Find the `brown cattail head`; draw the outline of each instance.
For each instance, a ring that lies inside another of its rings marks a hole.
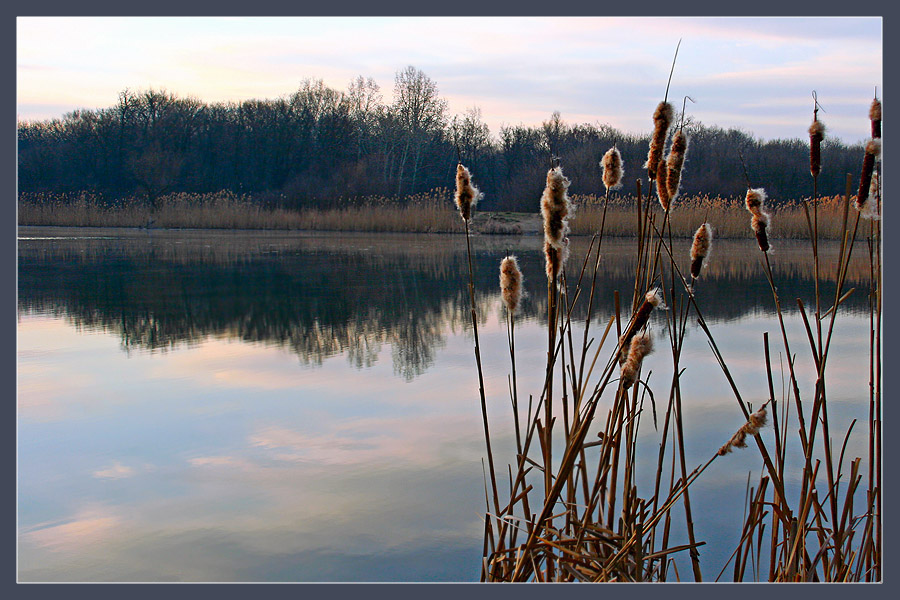
[[[631,323],[627,330],[622,335],[620,339],[619,354],[619,362],[622,363],[626,360],[632,338],[646,325],[653,309],[658,307],[662,310],[668,309],[663,302],[662,291],[658,288],[654,288],[645,294],[644,300],[635,313]]]
[[[810,172],[813,177],[817,177],[821,170],[821,143],[824,139],[825,127],[821,121],[814,119],[809,128],[810,140]]]
[[[545,266],[547,276],[550,281],[555,281],[559,275],[569,255],[568,238],[564,238],[563,242],[560,248],[553,246],[546,238],[544,242]]]
[[[745,200],[746,208],[752,213],[751,222],[751,227],[755,233],[760,248],[763,252],[767,252],[770,248],[768,240],[767,231],[770,215],[763,210],[764,204],[766,198],[766,194],[764,188],[757,188],[753,189],[748,189]]]
[[[859,188],[856,201],[856,208],[861,211],[864,209],[867,202],[871,185],[874,168],[876,160],[881,157],[881,140],[877,138],[869,140],[866,146],[862,168]]]
[[[655,180],[657,167],[662,158],[664,145],[669,127],[674,115],[674,110],[671,104],[667,102],[660,102],[655,110],[653,115],[654,125],[654,129],[651,138],[647,161],[644,167],[648,169],[648,174],[651,180]]]
[[[692,277],[695,279],[699,277],[705,259],[708,255],[710,250],[713,234],[711,225],[708,223],[703,223],[696,231],[694,235],[690,253],[691,260],[692,260],[690,269]]]
[[[604,155],[600,163],[603,170],[603,182],[608,191],[621,187],[624,173],[623,164],[620,152],[614,145]]]
[[[483,193],[472,185],[470,173],[468,169],[460,163],[457,168],[455,202],[462,218],[467,222],[471,217],[471,208],[483,197]]]
[[[667,174],[666,185],[670,201],[674,201],[678,195],[682,170],[688,144],[688,137],[682,130],[678,130],[673,137],[671,148],[666,162],[667,168]]]
[[[541,210],[542,214],[545,240],[557,249],[561,249],[565,238],[568,232],[568,225],[567,220],[572,207],[566,193],[571,181],[563,175],[561,167],[558,166],[547,171],[546,185],[541,200]]]
[[[522,275],[515,256],[508,256],[501,261],[500,268],[500,284],[502,300],[510,314],[514,314],[522,297]]]
[[[670,204],[670,199],[667,186],[667,176],[668,174],[666,162],[660,161],[657,166],[656,179],[658,199],[664,211],[669,210]]]
[[[622,366],[621,377],[623,389],[629,389],[635,382],[644,357],[651,353],[653,349],[653,344],[649,332],[644,332],[636,336],[631,339],[626,358]]]
[[[768,241],[767,228],[769,220],[769,215],[763,211],[752,215],[751,220],[751,227],[755,233],[759,248],[764,252],[768,252],[770,248],[769,242]]]
[[[876,97],[870,106],[869,115],[871,122],[871,138],[881,138],[882,104]]]
[[[717,454],[721,456],[731,452],[734,447],[742,448],[746,447],[746,437],[749,435],[757,435],[760,428],[761,428],[767,423],[767,414],[765,404],[759,410],[751,414],[748,421],[734,434],[730,440],[717,451]]]

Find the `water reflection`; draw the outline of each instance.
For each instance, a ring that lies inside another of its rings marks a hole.
[[[394,373],[409,381],[433,364],[435,351],[445,345],[442,329],[461,330],[467,319],[468,298],[465,288],[467,267],[464,243],[458,236],[361,235],[317,235],[247,232],[102,232],[80,231],[78,237],[62,237],[59,232],[28,228],[19,241],[19,309],[64,317],[80,328],[100,329],[118,334],[124,349],[159,351],[220,336],[290,348],[304,364],[319,365],[328,357],[343,354],[357,368],[372,367],[385,343],[390,345]],[[760,256],[745,241],[720,240],[701,283],[706,318],[714,322],[772,310],[771,290],[761,273]],[[476,282],[482,320],[498,312],[497,265],[505,252],[515,252],[521,260],[527,294],[522,310],[525,319],[536,318],[546,313],[542,257],[537,239],[483,237],[474,239]],[[632,240],[605,240],[595,303],[596,313],[606,318],[614,308],[613,290],[619,291],[625,304],[631,297],[635,264]],[[806,244],[782,242],[772,262],[783,305],[790,311],[799,297],[811,306],[812,268]],[[837,246],[823,245],[823,295],[833,294],[833,259]],[[589,240],[575,239],[569,266],[572,286]],[[865,262],[858,252],[847,280],[853,286],[865,277]],[[858,311],[866,308],[865,290],[858,290],[846,301],[845,310]],[[676,244],[678,256],[687,256],[687,241]],[[581,302],[574,315],[583,318],[587,302]]]
[[[484,446],[469,330],[465,246],[458,236],[393,236],[178,232],[66,232],[29,229],[19,244],[18,450],[19,575],[22,580],[365,581],[476,580],[482,540]],[[520,391],[540,389],[545,353],[543,266],[536,239],[484,237],[474,240],[486,394],[499,465],[509,461],[514,448],[507,391],[509,362],[497,291],[497,265],[507,249],[521,257],[528,294],[517,339]],[[761,359],[761,332],[771,331],[778,378],[777,322],[771,315],[771,293],[759,269],[759,256],[740,242],[721,242],[700,288],[700,300],[742,393],[752,403],[768,395]],[[684,381],[687,464],[701,464],[740,425],[741,415],[703,337],[695,328],[686,335]],[[735,453],[712,467],[693,495],[705,574],[715,575],[739,539],[747,472],[759,473],[759,457],[751,452]],[[849,277],[860,289],[846,301],[850,316],[837,325],[828,394],[834,435],[839,439],[852,419],[866,417],[860,374],[866,371],[865,263],[859,255]],[[629,240],[606,241],[595,306],[596,319],[604,322],[613,311],[612,290],[629,296],[635,267]],[[782,243],[772,258],[784,306],[793,308],[793,297],[812,298],[807,247]],[[647,369],[662,391],[671,376],[671,357],[662,351],[648,357]],[[638,454],[654,462],[660,439],[649,424]],[[802,354],[796,367],[805,393],[814,377],[814,364]],[[858,427],[848,444],[847,456],[865,456],[864,428]],[[785,323],[792,340],[805,338],[799,316],[790,310]],[[580,265],[588,240],[575,239],[570,265]]]

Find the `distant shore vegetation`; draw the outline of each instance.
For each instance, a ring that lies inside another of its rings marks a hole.
[[[439,188],[425,193],[399,198],[379,196],[335,200],[332,207],[292,208],[265,206],[251,198],[224,191],[207,194],[174,193],[161,196],[153,207],[140,198],[110,201],[93,194],[21,194],[18,208],[18,224],[30,226],[118,227],[349,231],[423,233],[462,233],[464,228],[453,201],[451,189]],[[692,237],[697,222],[710,221],[716,223],[716,236],[724,238],[750,237],[742,198],[691,196],[677,199],[678,209],[669,214],[673,236]],[[539,234],[540,216],[536,205],[527,211],[473,211],[472,226],[474,232],[484,234]],[[624,196],[610,200],[603,230],[610,236],[636,236],[638,224],[635,216],[636,197]],[[603,198],[591,195],[572,196],[577,218],[572,220],[570,235],[592,235],[600,230],[603,214]],[[777,206],[778,227],[772,234],[782,239],[802,239],[808,228],[801,201],[790,201]],[[838,239],[843,219],[838,196],[817,199],[820,237]]]
[[[603,123],[569,123],[555,111],[540,126],[506,125],[492,133],[476,106],[453,116],[435,81],[413,65],[397,72],[390,101],[372,78],[356,77],[343,91],[327,86],[320,80],[304,80],[295,91],[282,97],[212,104],[160,90],[123,90],[112,107],[74,111],[58,119],[18,122],[18,188],[24,214],[32,214],[35,201],[74,202],[86,196],[122,206],[143,202],[155,211],[166,211],[173,198],[229,198],[228,204],[248,214],[256,204],[260,219],[300,218],[295,214],[353,214],[349,199],[359,199],[361,212],[370,198],[418,199],[452,182],[458,161],[466,164],[484,197],[477,209],[490,212],[532,212],[541,195],[550,156],[558,156],[572,182],[572,196],[600,195],[603,190],[600,158],[614,143],[621,153],[626,195],[635,193],[633,182],[641,176],[650,134],[633,135]],[[683,125],[692,142],[681,186],[683,196],[740,197],[746,190],[740,156],[754,176],[765,181],[773,207],[808,196],[810,179],[806,159],[809,149],[806,129],[798,127],[794,138],[763,141],[745,131],[704,124],[688,115]],[[818,181],[820,196],[843,193],[845,173],[858,171],[862,144],[847,145],[826,136],[820,148],[824,167]],[[205,202],[194,211],[210,212]],[[412,205],[407,212],[425,209]]]

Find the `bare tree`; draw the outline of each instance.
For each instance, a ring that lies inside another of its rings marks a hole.
[[[437,84],[423,72],[409,65],[405,70],[398,72],[395,77],[394,96],[392,111],[403,133],[402,150],[399,161],[397,194],[401,195],[404,179],[404,173],[409,164],[409,189],[413,190],[422,165],[424,151],[429,142],[440,135],[446,124],[447,102],[439,96]]]

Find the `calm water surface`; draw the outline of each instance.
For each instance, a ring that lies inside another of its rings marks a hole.
[[[468,304],[464,239],[457,236],[328,234],[20,228],[18,268],[18,568],[21,581],[472,581],[479,577],[485,504],[482,467],[484,448]],[[498,463],[511,462],[513,443],[507,384],[509,356],[497,285],[498,261],[510,250],[521,258],[528,292],[516,337],[520,392],[539,393],[546,350],[546,286],[538,237],[473,237],[486,391]],[[698,288],[701,305],[744,398],[758,406],[767,396],[761,336],[770,331],[778,389],[781,385],[779,332],[769,289],[750,241],[721,241]],[[757,453],[747,450],[716,461],[690,491],[705,578],[714,579],[739,540],[747,477],[756,480],[762,467]],[[703,463],[742,423],[741,413],[700,329],[688,330],[682,366],[688,465]],[[863,258],[851,269],[849,285],[859,288],[846,302],[835,330],[829,378],[829,403],[833,437],[840,438],[854,417],[866,422],[869,327]],[[772,258],[800,375],[808,383],[814,372],[794,298],[814,303],[807,245],[781,242]],[[633,277],[632,241],[605,241],[592,327],[599,333],[613,312],[613,290],[630,299]],[[671,355],[659,350],[644,362],[656,394],[665,401],[671,376]],[[646,424],[637,456],[655,464],[659,435]],[[864,427],[856,425],[847,455],[866,457]],[[576,240],[569,266],[580,265],[588,240]],[[652,325],[662,335],[665,322],[657,315]],[[687,241],[676,249],[686,259]]]

